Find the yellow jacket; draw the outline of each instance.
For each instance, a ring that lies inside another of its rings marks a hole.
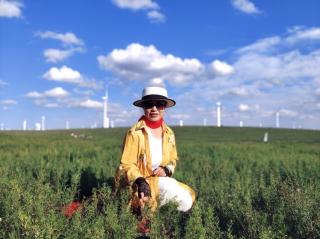
[[[128,130],[123,143],[122,150],[121,162],[116,174],[116,183],[120,183],[121,176],[125,176],[125,182],[131,186],[138,177],[144,177],[150,185],[151,193],[151,206],[154,210],[157,204],[158,190],[158,177],[152,176],[151,157],[147,132],[145,122],[140,120]],[[170,128],[164,123],[162,124],[163,132],[163,136],[162,140],[163,144],[163,149],[162,162],[160,166],[167,166],[171,171],[173,173],[178,159],[174,134],[171,128]]]
[[[141,120],[136,124],[127,132],[123,145],[123,150],[121,160],[120,168],[125,171],[129,183],[134,182],[138,177],[142,177],[146,178],[152,176],[151,157],[149,146],[149,142],[146,130],[145,121]],[[160,166],[168,166],[171,171],[173,172],[176,165],[176,161],[178,160],[176,147],[174,134],[172,130],[164,123],[162,124],[163,132],[163,149],[162,162]]]

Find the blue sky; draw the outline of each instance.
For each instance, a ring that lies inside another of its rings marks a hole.
[[[127,0],[65,1],[57,0],[33,1],[29,0],[19,1],[0,0],[0,122],[7,129],[21,129],[23,120],[27,120],[28,128],[34,128],[36,123],[41,121],[41,116],[46,116],[46,128],[64,128],[67,119],[72,127],[90,127],[94,124],[102,125],[102,99],[107,85],[109,96],[109,117],[116,126],[130,126],[140,117],[141,110],[133,106],[132,102],[141,97],[142,88],[148,85],[164,85],[168,90],[169,96],[177,101],[176,107],[168,109],[165,117],[169,125],[176,125],[183,119],[185,125],[202,125],[205,118],[208,125],[216,125],[216,101],[222,102],[222,125],[237,126],[241,120],[245,126],[275,127],[275,113],[280,112],[280,127],[320,129],[320,1],[285,0],[279,1],[255,0],[205,0],[201,1]]]

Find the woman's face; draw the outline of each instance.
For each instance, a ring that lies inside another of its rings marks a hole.
[[[164,113],[166,105],[166,102],[164,101],[148,101],[146,102],[145,102],[143,107],[144,109],[144,114],[147,119],[151,121],[157,121],[163,118]]]

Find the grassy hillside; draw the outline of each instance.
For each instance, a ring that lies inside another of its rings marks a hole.
[[[187,213],[176,212],[173,205],[163,206],[153,217],[151,238],[320,238],[320,184],[320,131],[249,128],[177,127],[175,130],[180,158],[174,177],[194,188],[197,193],[197,202],[192,210]],[[127,129],[114,129],[77,130],[34,132],[0,132],[0,238],[135,238],[136,220],[127,209],[128,195],[124,192],[114,197],[111,190],[114,172],[119,162],[122,140]],[[86,208],[69,220],[62,214],[62,207],[73,200],[80,192],[88,195],[94,187],[92,199],[86,201]],[[269,135],[269,143],[261,142],[266,131]],[[77,138],[71,136],[71,133],[77,134]]]

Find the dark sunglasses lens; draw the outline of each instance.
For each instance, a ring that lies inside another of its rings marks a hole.
[[[152,106],[156,106],[158,108],[164,108],[166,106],[166,102],[164,101],[157,101],[155,102],[149,101],[144,103],[144,108],[148,109],[154,107]]]
[[[164,101],[158,101],[160,102],[156,102],[156,104],[155,104],[157,108],[161,107],[165,107],[166,106],[166,102]]]
[[[153,103],[151,102],[144,102],[143,104],[143,108],[144,108],[148,109],[153,107]]]

